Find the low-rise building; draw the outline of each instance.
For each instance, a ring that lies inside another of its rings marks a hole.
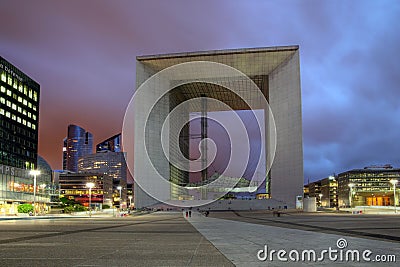
[[[80,203],[85,206],[89,206],[89,188],[87,187],[87,183],[90,182],[94,183],[94,187],[91,190],[91,202],[93,207],[97,207],[101,208],[103,204],[104,205],[112,206],[113,188],[113,184],[112,177],[104,174],[84,173],[76,173],[64,172],[58,174],[58,178],[60,190],[60,197],[64,197],[75,201]]]
[[[340,207],[359,206],[393,206],[395,199],[398,203],[398,195],[396,191],[397,198],[394,197],[393,182],[400,181],[400,169],[394,168],[389,164],[381,166],[372,166],[361,169],[354,169],[338,174],[338,182],[339,204]]]

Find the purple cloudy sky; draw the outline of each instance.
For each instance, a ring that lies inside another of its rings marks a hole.
[[[313,180],[325,177],[332,173],[371,164],[388,163],[400,166],[400,65],[399,61],[400,35],[400,1],[247,1],[189,1],[174,1],[88,0],[84,1],[72,0],[65,1],[43,0],[0,0],[0,54],[41,84],[40,131],[39,152],[56,169],[61,167],[62,142],[69,122],[80,125],[93,133],[97,142],[121,131],[124,112],[133,93],[135,81],[135,57],[140,55],[205,50],[286,45],[300,44],[303,113],[304,164],[305,179]]]

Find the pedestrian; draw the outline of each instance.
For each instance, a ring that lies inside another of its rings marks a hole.
[[[190,209],[189,211],[189,217],[191,217],[191,213],[192,213]]]
[[[186,218],[188,218],[188,211],[186,211]]]

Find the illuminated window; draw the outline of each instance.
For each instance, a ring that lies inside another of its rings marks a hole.
[[[0,103],[3,104],[5,104],[5,98],[1,97],[0,99]]]
[[[27,95],[27,87],[28,86],[24,85],[24,94]]]
[[[33,96],[34,101],[37,101],[37,92],[35,92],[34,91]]]
[[[16,120],[16,115],[12,114],[11,118],[13,119],[11,120]]]
[[[14,87],[16,89],[18,89],[18,82],[16,78],[14,78],[13,88]]]
[[[18,102],[22,103],[22,97],[19,96],[18,98]]]
[[[32,103],[28,102],[28,107],[31,108],[32,108]]]
[[[1,76],[1,80],[4,82],[6,82],[6,77],[7,79],[5,72],[6,71],[2,71]]]
[[[28,112],[28,117],[31,118],[31,114],[32,113]]]
[[[7,111],[6,113],[6,117],[10,118],[11,115],[10,112]]]
[[[7,90],[7,94],[8,96],[12,96],[12,92],[9,90]]]
[[[23,102],[23,103],[26,107],[27,103],[27,100],[24,99]]]
[[[23,119],[22,124],[25,125],[26,125],[26,121],[27,120]]]
[[[1,92],[3,93],[7,92],[6,91],[5,87],[1,86]]]
[[[27,115],[27,114],[26,110],[23,110],[22,114],[23,112],[23,115]]]
[[[31,127],[31,124],[28,120],[27,125],[29,127]]]
[[[35,112],[36,110],[36,106],[34,104],[33,107],[32,107]]]
[[[34,124],[32,124],[32,129],[35,130],[36,130],[36,125]]]
[[[12,76],[8,76],[8,84],[11,85],[12,85],[13,81],[11,77]]]
[[[22,92],[23,92],[23,85],[20,81],[18,88],[19,91]]]
[[[19,117],[17,117],[17,122],[20,123],[21,123],[21,118]]]
[[[0,109],[0,114],[2,115],[6,114],[5,113],[4,109]]]
[[[13,103],[12,105],[12,109],[15,110],[17,109],[16,104]]]
[[[11,107],[11,103],[8,99],[6,102],[6,105],[9,107]]]
[[[29,98],[32,98],[33,94],[32,96],[32,89],[29,89],[29,95],[28,93]]]
[[[35,116],[33,113],[32,117],[36,122],[36,114]]]

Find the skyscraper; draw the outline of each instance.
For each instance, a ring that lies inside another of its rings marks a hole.
[[[23,203],[35,203],[35,207],[36,211],[42,211],[47,203],[51,201],[47,189],[51,182],[51,174],[44,172],[35,177],[36,183],[35,188],[34,177],[30,174],[30,170],[39,168],[37,162],[39,109],[40,89],[40,85],[3,58],[0,56],[0,209],[6,214],[16,214],[18,204]]]
[[[84,156],[79,159],[78,164],[78,171],[81,173],[100,173],[112,177],[114,188],[114,199],[116,202],[120,202],[120,197],[126,204],[127,176],[127,167],[125,159],[125,153],[121,151],[121,134],[117,134],[103,141],[96,146],[96,151],[97,153]],[[119,195],[119,190],[116,189],[121,185],[121,192],[122,196]]]
[[[23,169],[35,169],[37,164],[38,127],[39,111],[40,85],[4,59],[0,56],[0,137],[0,164]]]
[[[75,125],[68,125],[68,133],[65,141],[64,142],[64,146],[66,151],[67,152],[63,151],[64,158],[63,159],[65,169],[74,172],[78,172],[78,162],[79,158],[88,155],[92,153],[93,147],[93,135],[89,132],[79,126]]]
[[[113,136],[96,145],[96,152],[108,151],[115,152],[120,152],[122,151],[121,146],[121,133],[118,134]]]

